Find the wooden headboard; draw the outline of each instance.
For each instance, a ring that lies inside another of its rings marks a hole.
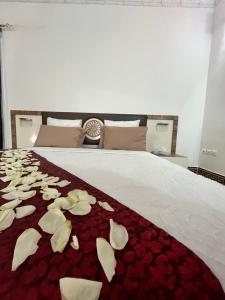
[[[29,111],[15,110],[11,110],[11,118],[12,140],[12,144],[13,148],[17,147],[16,123],[16,116],[21,115],[28,116],[41,116],[42,120],[42,124],[47,124],[47,118],[50,117],[60,119],[82,119],[82,126],[85,121],[91,118],[97,118],[104,122],[104,120],[125,121],[140,120],[140,126],[147,126],[147,122],[149,119],[154,120],[173,120],[173,127],[172,142],[171,153],[174,154],[176,153],[176,144],[177,134],[178,120],[178,116],[158,115],[152,115],[130,114],[121,114],[99,113],[93,113],[71,112],[62,112],[40,111]],[[85,144],[98,144],[98,141],[89,140],[85,139]]]
[[[82,119],[82,124],[84,124],[84,122],[90,118],[97,118],[103,121],[104,123],[104,120],[125,121],[140,120],[140,126],[146,126],[147,122],[147,115],[143,115],[123,114],[116,114],[96,113],[89,113],[69,112],[42,112],[42,122],[43,124],[47,124],[47,118],[50,117],[60,119]]]

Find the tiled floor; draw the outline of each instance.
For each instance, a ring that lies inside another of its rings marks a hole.
[[[195,167],[189,167],[189,170],[199,175],[201,175],[210,179],[218,182],[224,185],[225,185],[225,176],[219,175],[221,174],[214,173],[204,169]]]

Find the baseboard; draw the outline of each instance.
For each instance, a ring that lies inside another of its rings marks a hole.
[[[224,185],[225,185],[225,176],[222,175],[205,169],[197,167],[189,167],[188,169],[193,172],[199,175],[201,175],[210,179],[218,182]]]
[[[196,167],[188,167],[189,170],[197,174],[198,174],[198,169],[200,168]]]

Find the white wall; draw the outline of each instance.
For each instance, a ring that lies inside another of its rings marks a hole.
[[[202,139],[202,148],[216,149],[218,152],[216,157],[202,154],[200,156],[200,167],[225,175],[225,1],[223,0],[219,4],[216,9],[214,19],[214,23],[211,54],[208,81],[207,96],[204,119],[204,123]]]
[[[177,152],[189,156],[190,165],[197,165],[198,161],[204,104],[205,100],[208,65],[210,49],[212,9],[134,7],[49,4],[30,4],[0,3],[0,22],[8,22],[17,25],[15,31],[4,33],[4,52],[6,87],[7,97],[10,109],[97,112],[157,114],[174,114],[180,117],[179,131]]]

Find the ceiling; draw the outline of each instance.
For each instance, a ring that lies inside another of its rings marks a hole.
[[[220,0],[0,0],[0,2],[12,2],[35,3],[61,3],[76,4],[103,5],[112,5],[135,6],[144,6],[165,7],[180,7],[203,8],[212,8],[216,6],[218,2],[222,1]]]

